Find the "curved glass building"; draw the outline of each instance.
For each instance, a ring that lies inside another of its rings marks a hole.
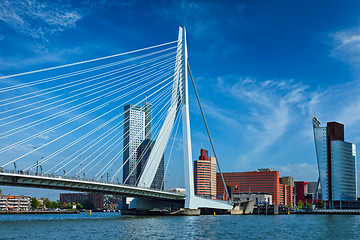
[[[328,122],[326,127],[320,127],[320,123],[316,117],[312,118],[318,168],[323,200],[327,208],[341,208],[344,206],[350,206],[351,202],[355,202],[357,198],[356,152],[356,148],[355,144],[344,141],[344,125],[336,122]]]

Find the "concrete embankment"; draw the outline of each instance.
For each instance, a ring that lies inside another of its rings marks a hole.
[[[0,211],[0,214],[78,214],[81,212],[77,211]]]
[[[315,210],[311,211],[299,211],[289,212],[292,214],[317,214],[334,215],[360,215],[360,210]]]

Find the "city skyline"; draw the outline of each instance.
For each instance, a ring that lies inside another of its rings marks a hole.
[[[359,15],[357,11],[360,3],[356,1],[343,2],[339,1],[328,2],[320,1],[316,3],[280,1],[276,3],[258,2],[245,3],[232,1],[228,3],[215,2],[180,1],[142,3],[138,1],[115,1],[87,4],[85,0],[67,5],[51,1],[41,4],[36,1],[6,1],[0,4],[0,74],[5,75],[84,60],[140,48],[177,39],[178,25],[187,27],[189,60],[214,142],[222,171],[249,171],[270,166],[279,171],[281,176],[293,176],[296,181],[317,181],[317,167],[311,120],[312,114],[325,121],[338,121],[346,126],[345,134],[348,141],[358,145],[360,141],[360,117],[357,113],[360,109],[359,58],[360,48]],[[190,88],[190,117],[192,133],[194,161],[200,148],[211,149],[206,135],[193,92]],[[181,140],[181,133],[168,172],[168,182],[174,187],[183,185],[183,172],[177,170],[183,168]],[[0,186],[4,193],[8,192],[10,188]]]

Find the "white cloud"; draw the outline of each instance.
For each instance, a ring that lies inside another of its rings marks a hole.
[[[15,57],[11,58],[2,58],[0,55],[0,70],[5,69],[5,70],[12,69],[22,69],[25,65],[26,67],[30,66],[45,63],[55,63],[60,64],[66,62],[69,56],[73,57],[78,54],[82,54],[89,49],[95,49],[103,47],[100,43],[95,46],[93,45],[87,45],[85,44],[80,47],[78,47],[63,49],[60,51],[54,51],[51,53],[42,54],[38,54],[30,58]],[[33,44],[33,48],[38,50],[40,49],[44,49],[43,52],[47,51],[46,50],[46,46],[40,43]]]
[[[234,112],[221,108],[214,104],[208,101],[203,103],[202,104],[203,108],[206,113],[206,117],[208,115],[216,119],[220,122],[228,127],[230,127],[233,129],[239,129],[242,127],[242,123],[241,125],[238,120],[230,116],[234,115]],[[225,126],[220,126],[223,127]]]
[[[357,113],[360,108],[360,97],[357,95],[360,91],[360,80],[356,80],[350,82],[338,84],[331,86],[326,89],[319,89],[313,92],[312,99],[309,106],[309,113],[319,115],[319,119],[325,119],[338,121],[346,123],[349,127],[360,123],[360,118]]]
[[[357,28],[344,29],[334,33],[330,34],[330,38],[334,39],[333,40],[334,46],[330,54],[334,57],[338,58],[343,61],[348,62],[354,65],[355,66],[359,66],[360,60],[360,31],[359,27],[355,27]]]
[[[284,166],[277,166],[275,170],[278,170],[280,173],[280,177],[286,176],[290,176],[294,177],[295,181],[314,181],[314,182],[318,180],[318,172],[317,167],[318,166],[305,163],[301,163],[297,164],[288,164]]]
[[[226,92],[239,104],[246,104],[249,109],[248,117],[245,125],[247,132],[245,138],[257,143],[252,152],[258,153],[270,146],[286,133],[292,121],[296,122],[299,115],[307,115],[309,103],[312,100],[308,93],[308,87],[300,83],[296,83],[292,80],[274,80],[258,81],[249,77],[245,78],[238,78],[234,84],[226,84],[234,81],[234,77],[230,76],[218,77],[219,88],[225,93]]]
[[[238,156],[236,160],[236,168],[247,170],[256,169],[265,165],[271,167],[279,162],[281,174],[293,176],[300,180],[315,181],[317,167],[307,164],[283,165],[288,162],[287,155],[295,154],[294,161],[307,162],[313,150],[313,142],[311,119],[311,115],[315,115],[325,123],[329,121],[337,121],[345,124],[345,140],[358,144],[360,132],[359,125],[360,98],[358,94],[360,90],[360,82],[356,81],[340,84],[323,89],[319,87],[313,88],[291,79],[285,80],[269,79],[261,81],[251,77],[227,76],[221,76],[216,79],[215,91],[211,96],[217,96],[217,102],[205,101],[205,112],[211,117],[217,120],[224,129],[232,129],[232,132],[226,131],[231,142],[230,146],[222,146],[223,148],[230,147],[227,151],[232,151],[234,155]],[[296,168],[301,169],[296,172]]]
[[[77,10],[72,8],[68,5],[52,3],[45,3],[32,0],[22,1],[13,1],[5,0],[0,3],[0,20],[5,22],[16,31],[20,32],[21,34],[29,36],[29,37],[46,41],[46,35],[76,27],[76,23],[83,15]]]

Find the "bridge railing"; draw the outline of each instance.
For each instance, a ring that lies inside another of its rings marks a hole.
[[[51,178],[58,179],[64,179],[81,181],[88,182],[100,183],[118,185],[120,186],[135,187],[148,190],[153,190],[166,192],[178,194],[180,195],[180,193],[175,192],[171,190],[162,190],[146,187],[137,186],[118,182],[114,183],[115,182],[96,180],[92,179],[88,179],[84,177],[80,177],[74,176],[73,177],[60,175],[50,174],[45,174],[27,171],[17,170],[8,170],[1,168],[0,169],[0,173],[5,173],[21,175],[35,176]]]

